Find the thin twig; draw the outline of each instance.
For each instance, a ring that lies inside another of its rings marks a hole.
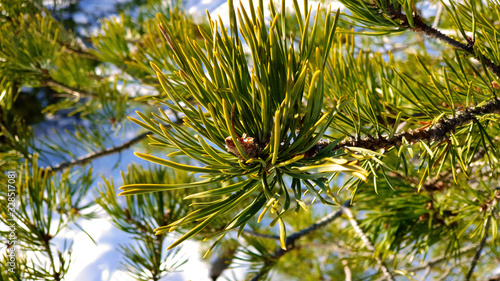
[[[350,209],[346,207],[342,206],[340,210],[341,212],[347,216],[351,224],[355,231],[360,237],[364,244],[367,249],[372,252],[375,252],[375,248],[363,231],[359,226]],[[378,255],[375,255],[375,258],[386,280],[390,281],[394,281],[394,279],[391,273],[383,262]]]
[[[87,51],[85,46],[83,44],[78,48],[75,47],[65,42],[58,40],[57,43],[61,46],[65,47],[66,49],[72,53],[74,53],[84,58],[95,60],[98,60],[98,58],[92,54]],[[49,10],[44,6],[40,6],[39,4],[32,0],[27,1],[31,4],[42,13],[44,13],[51,14]]]
[[[322,250],[326,250],[331,251],[336,253],[340,253],[348,255],[354,255],[354,254],[359,257],[364,257],[368,258],[372,254],[368,252],[353,251],[350,247],[349,247],[342,243],[342,241],[337,241],[338,245],[332,244],[314,243],[308,243],[300,244],[301,247],[309,249],[310,248],[321,248]]]
[[[135,144],[146,138],[149,135],[153,133],[147,132],[141,134],[126,142],[118,146],[115,146],[98,152],[92,153],[86,155],[70,161],[68,162],[63,162],[53,167],[49,167],[50,171],[57,172],[62,170],[68,168],[79,165],[83,165],[91,161],[101,157],[120,152],[124,150],[129,148]],[[174,123],[178,125],[182,125],[184,121],[178,118]],[[168,124],[162,124],[166,129],[172,127]]]
[[[484,236],[481,241],[479,247],[476,252],[471,263],[471,266],[465,278],[466,281],[472,280],[471,279],[472,275],[479,259],[481,255],[481,253],[486,243],[486,241],[488,237],[488,233],[490,225],[490,219],[489,217],[485,223]]]
[[[496,64],[485,56],[479,53],[475,54],[473,46],[474,42],[469,38],[467,38],[467,44],[464,44],[453,39],[444,34],[435,28],[426,24],[418,14],[414,13],[413,18],[413,27],[411,27],[405,14],[389,5],[386,11],[392,18],[400,21],[402,26],[406,27],[415,32],[422,33],[429,36],[440,40],[450,45],[467,53],[475,58],[479,61],[482,61],[496,76],[500,77],[500,66]]]
[[[451,256],[446,254],[439,257],[432,259],[421,265],[408,268],[403,268],[397,271],[402,272],[404,272],[412,274],[419,271],[424,270],[425,270],[424,275],[423,273],[424,278],[421,280],[426,280],[426,276],[427,276],[431,273],[432,267],[433,267],[449,260]],[[481,243],[477,243],[470,245],[463,248],[459,251],[458,255],[462,255],[472,251],[476,250],[480,244]],[[385,280],[385,277],[384,277],[376,280],[376,281],[380,281]],[[462,264],[467,261],[472,259],[468,259],[461,262]],[[454,267],[449,267],[452,268]]]
[[[118,146],[112,147],[95,153],[91,153],[68,162],[63,162],[53,167],[49,167],[52,172],[58,172],[64,169],[79,165],[83,165],[91,161],[101,157],[123,151],[123,150],[127,149],[145,138],[150,134],[148,131],[147,133],[143,133],[128,141]]]
[[[37,3],[36,1],[30,0],[27,2],[30,3],[32,5],[41,12],[48,12],[48,11],[45,6],[42,5],[42,6]]]
[[[265,234],[257,232],[250,230],[243,230],[243,233],[256,237],[265,238],[267,239],[280,240],[280,237],[276,235],[269,234]]]
[[[405,271],[410,272],[414,272],[423,270],[428,268],[432,268],[432,267],[437,265],[450,259],[450,255],[445,255],[432,259],[421,265],[405,269]],[[459,255],[462,255],[472,251],[476,250],[479,245],[479,243],[477,243],[472,245],[465,247],[459,251]]]
[[[60,46],[64,47],[67,52],[78,55],[80,57],[93,60],[100,60],[96,56],[86,50],[87,49],[78,48],[67,43],[62,41],[57,41],[57,42]]]
[[[98,98],[97,94],[86,91],[68,86],[60,83],[50,78],[44,82],[46,86],[58,88],[64,91],[73,96],[80,98]]]
[[[344,272],[346,277],[345,279],[346,281],[350,281],[352,280],[352,276],[350,268],[349,268],[347,260],[343,259],[342,262],[343,267],[344,265]]]
[[[342,208],[346,209],[351,206],[351,201],[347,200],[342,204],[341,209],[328,215],[317,221],[308,227],[294,233],[287,237],[286,241],[286,245],[287,249],[295,247],[295,242],[299,239],[318,229],[327,225],[342,215]],[[287,251],[280,248],[278,251],[282,255]]]
[[[427,278],[431,272],[432,268],[432,267],[429,266],[425,268],[425,271],[422,279],[420,280],[427,280]]]
[[[443,7],[442,3],[438,3],[439,6],[433,23],[432,26],[432,28],[437,28],[439,23],[440,18],[443,10]]]
[[[318,229],[323,227],[327,225],[332,222],[343,214],[342,208],[346,209],[351,206],[351,201],[347,199],[343,204],[340,209],[335,212],[333,212],[319,220],[307,227],[288,236],[286,240],[286,246],[287,250],[283,250],[282,248],[277,249],[271,256],[271,259],[277,260],[286,253],[296,249],[295,242],[299,239]],[[252,281],[258,281],[264,275],[264,271],[262,270],[254,276],[253,275]]]
[[[42,86],[46,86],[58,88],[62,90],[70,95],[78,98],[82,98],[97,99],[102,98],[96,93],[95,93],[88,91],[71,87],[58,82],[51,78],[47,78]],[[134,99],[131,101],[143,104],[151,105],[157,102],[156,101],[138,100]],[[67,96],[69,95],[62,94],[62,96]]]
[[[45,250],[45,251],[49,257],[49,258],[53,273],[52,276],[53,277],[55,281],[60,281],[61,279],[61,272],[57,271],[55,262],[51,248],[50,241],[50,239],[53,237],[49,235],[45,235],[43,238],[43,243]]]
[[[439,281],[443,280],[447,280],[448,275],[450,274],[453,269],[452,267],[448,267],[442,274],[435,279],[435,280]]]

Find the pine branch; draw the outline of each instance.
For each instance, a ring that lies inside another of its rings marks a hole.
[[[67,52],[73,53],[81,57],[94,60],[98,60],[99,59],[92,54],[88,52],[83,44],[78,48],[66,42],[59,40],[57,40],[57,44],[65,48]],[[30,0],[28,0],[28,3],[38,10],[41,14],[45,13],[46,14],[51,14],[49,10],[44,6],[39,5],[36,1]],[[43,34],[37,32],[37,36],[43,37]]]
[[[489,59],[482,54],[474,52],[474,43],[471,39],[467,39],[468,43],[464,44],[444,34],[435,28],[426,24],[418,14],[414,13],[413,18],[413,27],[410,26],[407,16],[402,13],[401,14],[401,10],[396,10],[393,6],[389,5],[386,11],[392,18],[400,21],[402,26],[406,27],[415,32],[424,34],[442,41],[450,45],[455,48],[460,49],[465,52],[471,55],[479,61],[481,61],[498,77],[500,77],[500,66],[495,64]]]
[[[438,7],[437,13],[436,13],[434,21],[432,25],[432,28],[437,28],[438,24],[439,24],[440,18],[442,14],[443,9],[443,5],[442,3],[438,3],[439,6]]]
[[[281,257],[288,252],[297,248],[295,244],[296,241],[301,238],[316,230],[325,226],[332,222],[343,214],[342,210],[351,207],[351,200],[346,200],[343,204],[340,209],[335,212],[331,213],[307,227],[288,236],[286,240],[286,244],[287,250],[283,250],[282,248],[278,248],[271,256],[270,260],[277,260]],[[254,281],[258,281],[264,275],[264,271],[262,270],[254,276],[251,280]]]
[[[479,107],[471,107],[463,111],[459,111],[455,117],[444,118],[440,120],[431,128],[427,128],[425,127],[396,134],[391,138],[389,139],[382,136],[375,138],[369,135],[362,139],[350,138],[349,140],[345,140],[336,145],[332,150],[338,150],[348,146],[364,148],[371,150],[386,149],[396,146],[400,146],[403,140],[404,139],[410,143],[416,143],[420,141],[431,141],[440,142],[445,140],[449,137],[447,135],[452,132],[457,128],[476,120],[476,116],[479,116],[492,113],[500,113],[500,99],[495,98]]]
[[[351,200],[347,200],[342,205],[340,209],[335,212],[331,213],[307,227],[294,233],[286,238],[286,250],[279,248],[272,254],[270,260],[277,260],[287,253],[293,250],[299,248],[295,244],[296,241],[301,238],[318,229],[327,225],[332,222],[336,219],[343,215],[342,208],[349,208],[351,205]],[[254,281],[258,281],[264,274],[264,267],[263,269],[250,280]]]
[[[266,234],[261,233],[250,230],[243,230],[243,233],[256,237],[260,237],[261,238],[277,240],[279,241],[280,237],[276,235]]]
[[[450,259],[450,256],[445,254],[439,257],[432,259],[421,265],[409,268],[404,271],[408,272],[414,272],[423,270],[437,265]],[[477,243],[463,248],[459,251],[459,255],[462,255],[475,250],[479,247],[479,243]]]
[[[79,47],[77,47],[69,43],[62,40],[57,40],[56,43],[61,47],[65,49],[63,50],[70,54],[74,54],[79,56],[83,58],[99,61],[99,60],[96,56],[89,52],[83,43],[82,44],[81,42]],[[44,36],[45,35],[38,31],[37,30],[36,35],[43,38]],[[82,38],[74,36],[78,40],[82,40],[80,39]],[[44,12],[48,13],[50,12],[46,11]]]
[[[60,46],[64,47],[67,52],[70,53],[75,54],[83,58],[94,60],[98,61],[99,59],[94,55],[86,50],[82,48],[78,48],[72,45],[62,41],[57,41],[57,42]]]
[[[346,200],[343,204],[339,210],[328,215],[317,221],[308,227],[294,233],[287,237],[286,241],[287,251],[280,248],[277,252],[278,256],[282,256],[286,252],[294,248],[295,246],[295,242],[299,239],[309,234],[314,231],[327,225],[342,215],[342,209],[349,208],[351,205],[351,200]]]
[[[490,225],[490,219],[489,217],[485,223],[485,227],[484,232],[485,230],[484,236],[481,241],[479,246],[472,260],[470,268],[465,278],[466,281],[472,280],[471,279],[472,275],[479,259],[481,255],[481,253],[486,243],[486,241],[488,237],[488,233]]]
[[[91,153],[68,162],[63,162],[53,167],[48,168],[53,172],[58,172],[64,169],[69,168],[74,166],[83,165],[91,161],[101,157],[120,152],[126,149],[139,142],[145,138],[150,134],[148,131],[147,133],[143,133],[128,141],[118,146],[112,147],[95,153]]]
[[[448,267],[444,272],[435,279],[437,281],[441,281],[448,280],[448,275],[452,272],[453,268],[452,267]]]
[[[372,252],[375,252],[375,248],[370,241],[363,231],[359,226],[352,213],[350,209],[344,206],[341,206],[340,212],[346,215],[348,218],[352,226],[356,232],[360,237],[364,244],[367,249]],[[385,280],[391,281],[395,281],[392,275],[388,269],[382,261],[378,255],[375,255],[375,258],[382,272],[385,277]]]
[[[43,243],[44,249],[48,256],[49,256],[50,264],[51,267],[53,272],[53,277],[55,281],[60,281],[61,279],[61,272],[57,271],[54,258],[53,255],[50,245],[50,239],[53,237],[49,234],[43,236]]]
[[[73,96],[80,98],[97,98],[98,96],[94,93],[71,87],[68,86],[60,83],[51,78],[47,78],[43,84],[46,86],[58,88],[64,91]]]
[[[69,168],[75,166],[84,165],[89,162],[98,158],[120,152],[129,148],[135,144],[146,138],[146,137],[152,133],[147,132],[141,134],[126,142],[118,146],[115,146],[98,152],[92,153],[86,155],[70,161],[68,162],[63,162],[53,167],[48,168],[53,172],[58,172],[64,169]],[[183,118],[176,118],[175,124],[179,125],[183,125]],[[164,128],[170,128],[170,125],[164,124]]]
[[[61,89],[62,90],[72,96],[79,98],[100,99],[101,97],[95,93],[90,92],[92,91],[87,91],[68,86],[58,82],[55,80],[51,78],[47,78],[42,83],[41,82],[42,86],[47,86]],[[154,103],[144,100],[132,100],[132,101],[143,104],[151,105]],[[67,96],[69,95],[63,94],[58,94],[63,96]]]
[[[32,0],[28,0],[27,3],[31,4],[33,7],[37,9],[41,12],[48,12],[48,9],[44,6],[42,4],[42,6],[37,3],[37,2]]]
[[[300,245],[301,248],[307,248],[305,249],[316,248],[320,248],[323,250],[328,250],[336,253],[340,253],[348,255],[355,255],[358,257],[363,257],[367,258],[372,255],[370,254],[372,253],[357,251],[359,250],[354,250],[340,241],[339,240],[337,244],[332,244],[314,243],[305,243]]]

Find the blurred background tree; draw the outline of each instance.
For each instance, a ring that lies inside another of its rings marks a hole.
[[[499,173],[500,65],[500,3],[496,1],[341,0],[337,2],[259,1],[227,4],[227,12],[202,18],[188,13],[187,3],[155,0],[127,1],[112,7],[120,15],[101,18],[98,25],[70,20],[79,7],[77,1],[4,0],[0,4],[0,156],[2,242],[1,280],[67,280],[75,259],[71,248],[79,242],[60,233],[72,228],[92,236],[85,223],[104,216],[129,237],[118,249],[122,257],[119,270],[129,273],[130,280],[167,280],[173,271],[196,271],[188,261],[201,254],[212,264],[206,279],[293,280],[497,280],[500,273],[498,228],[500,191]],[[198,240],[204,251],[183,254],[179,249],[185,240]],[[107,161],[109,171],[122,170],[120,180],[94,167],[99,160]],[[228,275],[227,268],[241,268],[246,276]]]

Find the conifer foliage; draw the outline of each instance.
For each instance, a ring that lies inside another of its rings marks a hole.
[[[500,3],[496,0],[435,1],[401,0],[342,0],[330,3],[250,0],[238,3],[228,0],[228,23],[207,13],[207,20],[194,19],[183,10],[182,3],[142,2],[133,17],[126,6],[119,17],[103,19],[98,33],[84,39],[55,19],[57,11],[48,9],[40,2],[31,0],[0,5],[0,142],[2,193],[2,210],[1,222],[16,228],[0,229],[7,241],[2,258],[0,280],[65,280],[74,262],[70,239],[65,239],[63,248],[56,238],[63,232],[74,228],[89,232],[80,225],[103,214],[136,242],[120,245],[121,269],[137,280],[156,280],[190,265],[180,248],[186,240],[198,241],[214,262],[210,275],[215,281],[229,267],[244,266],[247,280],[383,280],[430,279],[496,280],[500,274],[499,262],[500,134]],[[119,182],[90,168],[98,158],[131,152],[150,163],[147,168],[131,162]],[[78,123],[64,132],[55,128],[52,137],[35,136],[32,125],[38,119],[62,114],[76,117]],[[44,105],[28,107],[30,98],[44,95]],[[137,135],[117,144],[114,138],[132,132]],[[139,86],[148,91],[134,91]]]

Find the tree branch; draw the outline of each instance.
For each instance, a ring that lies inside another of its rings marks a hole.
[[[49,77],[43,82],[42,81],[42,86],[46,86],[58,88],[66,92],[71,96],[77,97],[78,98],[82,98],[97,99],[102,98],[96,93],[94,93],[90,91],[87,91],[71,87],[58,82],[55,80]],[[151,105],[155,103],[154,101],[148,102],[150,101],[144,100],[132,100],[134,99],[130,100],[137,103]],[[64,94],[63,94],[65,96],[69,96]]]
[[[350,268],[349,268],[347,260],[343,259],[342,262],[343,267],[344,265],[344,272],[346,277],[345,280],[347,281],[351,281],[352,279],[352,274]]]
[[[51,267],[53,272],[52,275],[55,281],[60,281],[61,279],[61,272],[56,269],[56,266],[52,251],[50,246],[50,239],[53,237],[49,234],[45,235],[44,234],[43,241],[44,249],[48,256],[49,256],[50,264]]]
[[[360,257],[368,257],[372,253],[359,251],[358,249],[355,250],[351,247],[346,245],[343,241],[338,241],[337,244],[326,244],[314,242],[310,242],[299,245],[304,248],[309,248],[313,247],[320,248],[333,251],[338,253],[342,253],[348,255],[352,255],[354,254]]]
[[[490,225],[490,219],[489,217],[485,223],[485,231],[484,236],[481,241],[479,247],[476,252],[472,260],[470,269],[469,270],[465,278],[466,281],[472,280],[471,279],[472,275],[476,266],[482,251],[486,243],[486,241],[488,237],[488,233]]]
[[[432,267],[450,259],[450,255],[442,255],[442,256],[432,259],[421,265],[409,268],[404,271],[410,272],[414,272],[423,270],[429,268],[427,267]],[[479,243],[477,243],[472,245],[465,247],[459,251],[460,256],[461,255],[473,251],[479,246]]]
[[[256,237],[264,238],[269,239],[278,240],[279,242],[280,238],[280,237],[276,235],[266,234],[261,233],[250,230],[243,230],[243,233]]]
[[[73,46],[72,45],[62,41],[57,41],[57,42],[60,46],[64,47],[67,52],[70,53],[75,54],[83,58],[94,60],[99,60],[96,56],[84,49]]]
[[[347,216],[352,226],[358,235],[359,235],[365,246],[368,250],[374,253],[375,252],[375,248],[372,244],[359,226],[352,213],[350,209],[346,207],[342,206],[341,207],[340,211]],[[394,279],[392,275],[388,269],[378,255],[375,255],[375,258],[386,280],[390,281],[394,281]]]
[[[331,213],[328,215],[317,221],[308,227],[294,233],[287,237],[286,244],[287,250],[282,250],[284,249],[279,248],[276,253],[281,256],[287,252],[295,247],[295,242],[299,239],[318,229],[323,227],[334,221],[336,219],[341,216],[343,212],[341,208],[349,208],[351,205],[351,200],[346,200],[338,211]]]
[[[97,98],[98,96],[94,93],[92,93],[88,91],[84,91],[80,89],[73,88],[66,85],[60,83],[56,81],[51,78],[48,78],[44,83],[45,86],[53,87],[58,88],[64,91],[73,96],[80,98]]]
[[[53,172],[58,172],[64,169],[79,165],[83,165],[93,160],[101,157],[119,152],[129,148],[130,147],[135,144],[147,137],[151,133],[147,132],[141,134],[130,140],[118,146],[112,147],[95,153],[91,153],[73,160],[68,162],[63,162],[53,167],[48,168]]]
[[[402,13],[401,14],[401,10],[396,10],[393,6],[389,6],[386,11],[393,19],[397,19],[401,22],[402,26],[406,27],[415,32],[422,33],[429,36],[440,40],[450,45],[467,53],[475,58],[479,61],[481,61],[498,77],[500,77],[500,66],[495,64],[489,59],[482,54],[478,53],[476,54],[473,47],[474,43],[471,39],[467,38],[468,43],[464,44],[455,40],[439,31],[433,27],[426,24],[418,14],[414,13],[413,16],[413,22],[415,26],[411,27],[408,21],[407,16]]]
[[[414,27],[409,27],[409,29],[415,32],[422,33],[429,36],[440,40],[454,47],[462,50],[470,54],[475,56],[472,43],[464,44],[455,40],[423,22],[422,18],[418,15],[414,13],[413,19],[414,17]],[[401,14],[404,18],[407,21],[406,15]],[[405,23],[409,26],[407,22]]]
[[[288,236],[286,240],[286,244],[287,250],[283,250],[282,248],[278,248],[271,256],[271,259],[278,260],[282,256],[288,252],[296,248],[295,242],[299,239],[312,232],[327,225],[332,222],[343,214],[342,208],[348,209],[351,205],[351,200],[346,200],[342,205],[340,209],[335,212],[331,213],[307,227]],[[258,281],[264,274],[263,270],[262,270],[254,276],[251,280],[254,281]]]
[[[365,148],[370,150],[387,149],[396,146],[400,146],[404,138],[410,143],[415,143],[421,141],[431,141],[440,142],[447,139],[449,133],[453,132],[456,128],[476,120],[476,116],[492,113],[500,113],[500,99],[495,98],[479,107],[471,107],[463,111],[458,112],[455,117],[445,117],[437,122],[432,128],[420,128],[396,134],[391,138],[379,137],[375,138],[369,135],[362,139],[350,138],[349,140],[345,140],[336,145],[333,150],[341,149],[348,146]]]
[[[86,50],[86,48],[84,44],[80,44],[80,46],[76,47],[68,43],[61,40],[57,40],[56,43],[62,47],[63,47],[67,50],[65,51],[76,54],[81,57],[94,60],[98,60],[98,58]],[[32,0],[28,0],[29,5],[30,4],[35,8],[41,13],[52,14],[44,5],[40,6],[37,2]],[[42,36],[40,32],[36,32],[38,36]],[[75,37],[78,38],[80,37]]]
[[[438,3],[439,6],[438,7],[437,13],[436,13],[434,21],[432,25],[432,28],[437,28],[439,23],[440,18],[442,14],[443,9],[443,5],[442,3]]]
[[[116,146],[97,152],[91,153],[68,162],[63,162],[53,167],[47,167],[53,172],[58,172],[64,169],[79,165],[83,165],[95,159],[112,154],[117,153],[129,148],[135,144],[146,138],[147,136],[153,134],[150,132],[145,132],[122,144],[118,146]],[[183,118],[176,118],[174,123],[179,125],[183,125]],[[164,124],[164,128],[170,128],[170,124]]]

